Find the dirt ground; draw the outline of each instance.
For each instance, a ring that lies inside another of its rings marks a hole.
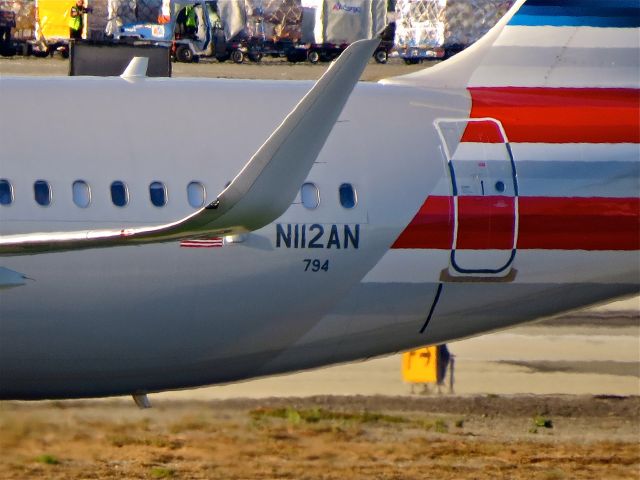
[[[46,478],[50,479],[173,478],[198,479],[410,479],[427,478],[450,479],[466,478],[483,479],[637,479],[640,475],[639,417],[640,397],[534,396],[494,396],[413,398],[399,397],[332,397],[325,397],[195,402],[161,402],[150,410],[137,410],[130,402],[115,401],[51,402],[33,403],[5,402],[0,404],[0,479]]]

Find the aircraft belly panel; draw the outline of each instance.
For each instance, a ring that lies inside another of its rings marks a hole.
[[[423,333],[420,332],[438,288],[438,283],[360,283],[310,332],[318,335],[307,335],[276,358],[265,365],[259,374],[265,375],[335,363],[345,362],[449,341],[483,332],[507,327],[530,320],[552,316],[562,309],[580,308],[586,303],[617,296],[637,294],[638,288],[634,283],[618,284],[584,284],[580,283],[558,284],[553,283],[519,284],[456,283],[444,284],[430,321]],[[381,303],[380,298],[388,299]]]
[[[358,238],[345,245],[341,231],[338,241],[342,248],[335,248],[328,229],[321,249],[277,248],[274,226],[265,228],[266,232],[246,235],[242,242],[207,248],[193,248],[175,243],[144,247],[128,247],[100,250],[100,255],[87,251],[5,259],[6,266],[18,265],[29,279],[21,288],[0,291],[0,397],[27,396],[55,397],[74,389],[76,395],[88,396],[152,388],[176,388],[182,386],[185,378],[199,378],[195,385],[221,381],[220,363],[230,363],[237,366],[224,369],[224,377],[250,377],[268,360],[306,334],[319,320],[371,267],[387,248],[390,234],[385,231],[381,238],[368,225],[361,225]],[[319,259],[328,266],[327,270],[306,264],[308,259]],[[165,374],[168,365],[185,373],[172,378]],[[260,362],[248,364],[238,359],[246,358],[261,358]],[[199,370],[189,372],[196,364]]]
[[[294,364],[301,364],[305,368],[344,360],[346,354],[351,359],[367,357],[371,343],[365,339],[370,336],[376,337],[382,331],[393,331],[392,335],[384,340],[380,334],[378,340],[387,345],[403,341],[403,331],[411,332],[410,337],[414,336],[426,319],[426,315],[436,295],[437,284],[423,283],[359,283],[315,325],[315,327],[281,354],[263,367],[261,373],[266,374],[285,370]]]

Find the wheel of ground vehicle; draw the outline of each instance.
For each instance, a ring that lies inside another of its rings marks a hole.
[[[230,59],[230,55],[229,54],[226,54],[222,55],[216,56],[216,59],[221,63],[222,63]]]
[[[47,49],[41,50],[33,50],[32,54],[36,57],[39,58],[44,58],[48,56],[49,54],[49,52],[48,47]]]
[[[310,63],[315,64],[319,62],[320,60],[320,55],[318,51],[316,50],[310,50],[307,55],[307,58]]]
[[[6,46],[8,47],[0,47],[0,55],[6,57],[11,57],[15,56],[17,52],[15,48],[11,46]]]
[[[249,53],[249,59],[253,62],[258,63],[262,61],[263,55],[261,52],[258,52],[254,53]]]
[[[20,50],[20,55],[25,56],[29,56],[32,54],[33,50],[33,46],[29,43],[24,43],[19,50]]]
[[[375,61],[378,63],[383,64],[387,63],[388,58],[388,54],[386,50],[377,50],[374,55]]]
[[[234,50],[231,54],[231,60],[237,64],[241,64],[244,60],[244,54],[242,51],[238,50]]]
[[[293,63],[300,62],[304,62],[306,59],[306,52],[302,49],[296,49],[292,48],[286,52],[286,57],[288,61]]]
[[[177,61],[185,63],[190,63],[194,61],[194,57],[193,53],[187,45],[180,45],[177,49],[175,55]]]

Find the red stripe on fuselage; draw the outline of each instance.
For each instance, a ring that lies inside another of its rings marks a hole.
[[[517,249],[600,250],[623,250],[630,251],[640,249],[640,198],[527,197],[519,197],[519,228]],[[464,249],[510,249],[509,240],[513,236],[504,228],[514,222],[494,208],[486,208],[485,204],[493,202],[495,197],[481,197],[465,196],[458,199],[470,205],[475,202],[476,208],[459,208],[460,215],[457,248]],[[454,223],[453,214],[453,197],[431,196],[425,202],[412,221],[391,247],[397,249],[448,249],[452,248]]]
[[[515,202],[513,197],[497,196],[458,196],[458,232],[456,248],[473,250],[482,249],[512,249],[514,244],[515,213]]]
[[[392,246],[392,248],[407,249],[422,249],[426,248],[437,249],[450,249],[453,242],[453,233],[454,223],[453,214],[454,208],[453,197],[447,196],[429,196],[411,222],[405,229]]]
[[[471,118],[491,117],[501,121],[510,142],[539,143],[640,143],[640,93],[639,89],[577,88],[531,88],[509,87],[475,87],[469,89],[472,101]],[[469,123],[461,141],[491,143],[502,142],[500,135],[492,134],[483,124]]]
[[[640,250],[640,198],[569,198],[521,197],[519,201],[519,228],[518,249],[568,249],[591,250]]]

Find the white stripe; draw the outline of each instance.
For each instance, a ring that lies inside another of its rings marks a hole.
[[[640,144],[563,144],[511,143],[511,147],[515,161],[520,196],[573,197],[637,197],[640,191]],[[486,150],[496,150],[492,153],[500,154],[505,148],[500,144],[485,144],[470,142],[463,142],[456,148],[455,159],[460,166],[463,161],[486,161],[489,157]],[[439,181],[434,189],[428,194],[440,196],[452,195],[451,180],[446,174]],[[509,171],[504,168],[496,168],[495,161],[487,165],[487,178],[499,179]]]
[[[511,143],[511,148],[516,161],[556,161],[560,162],[565,161],[577,161],[598,163],[607,161],[628,162],[636,162],[640,161],[640,145],[631,143],[600,144],[582,143],[551,144],[537,143]]]
[[[429,196],[453,196],[452,186],[451,183],[450,178],[447,174],[446,176],[440,179],[434,188],[429,194]]]
[[[501,143],[461,142],[457,147],[453,156],[453,160],[458,161],[468,161],[473,162],[493,160],[500,160],[511,161],[505,144]]]
[[[516,254],[513,267],[516,271],[514,283],[596,283],[613,284],[636,283],[638,276],[638,251],[591,251],[569,250],[519,250]],[[388,251],[370,272],[363,278],[362,283],[439,283],[441,271],[448,269],[450,252],[446,250],[408,249],[394,249]],[[479,257],[484,252],[478,251]]]
[[[552,47],[545,48],[529,47],[493,47],[487,54],[482,64],[473,74],[469,82],[469,86],[501,86],[571,88],[600,88],[604,87],[627,88],[640,88],[640,56],[637,48],[616,49],[602,48],[574,48]]]
[[[440,272],[449,266],[450,250],[428,250],[390,249],[363,279],[361,283],[439,283]]]
[[[638,29],[632,28],[612,28],[576,27],[526,26],[506,26],[493,46],[529,47],[546,47],[611,48],[638,48],[640,41],[640,35]]]
[[[609,161],[626,162],[640,162],[640,145],[631,143],[600,144],[584,143],[509,143],[516,161],[538,161],[545,162],[554,161],[558,162],[571,161],[592,162],[597,163]],[[486,144],[475,142],[463,142],[458,147],[455,158],[466,159],[478,158],[479,153],[490,147]],[[496,152],[504,151],[504,146],[500,144],[493,144]]]
[[[513,143],[511,147],[515,161],[520,196],[634,198],[640,193],[640,144],[551,144]]]
[[[494,65],[488,65],[477,68],[469,84],[470,87],[490,86],[497,87],[539,87],[562,88],[639,88],[638,73],[638,67],[617,68],[613,67],[609,69],[582,67],[571,66],[567,67],[557,66],[550,72],[551,68],[547,67],[539,68],[533,67]]]

